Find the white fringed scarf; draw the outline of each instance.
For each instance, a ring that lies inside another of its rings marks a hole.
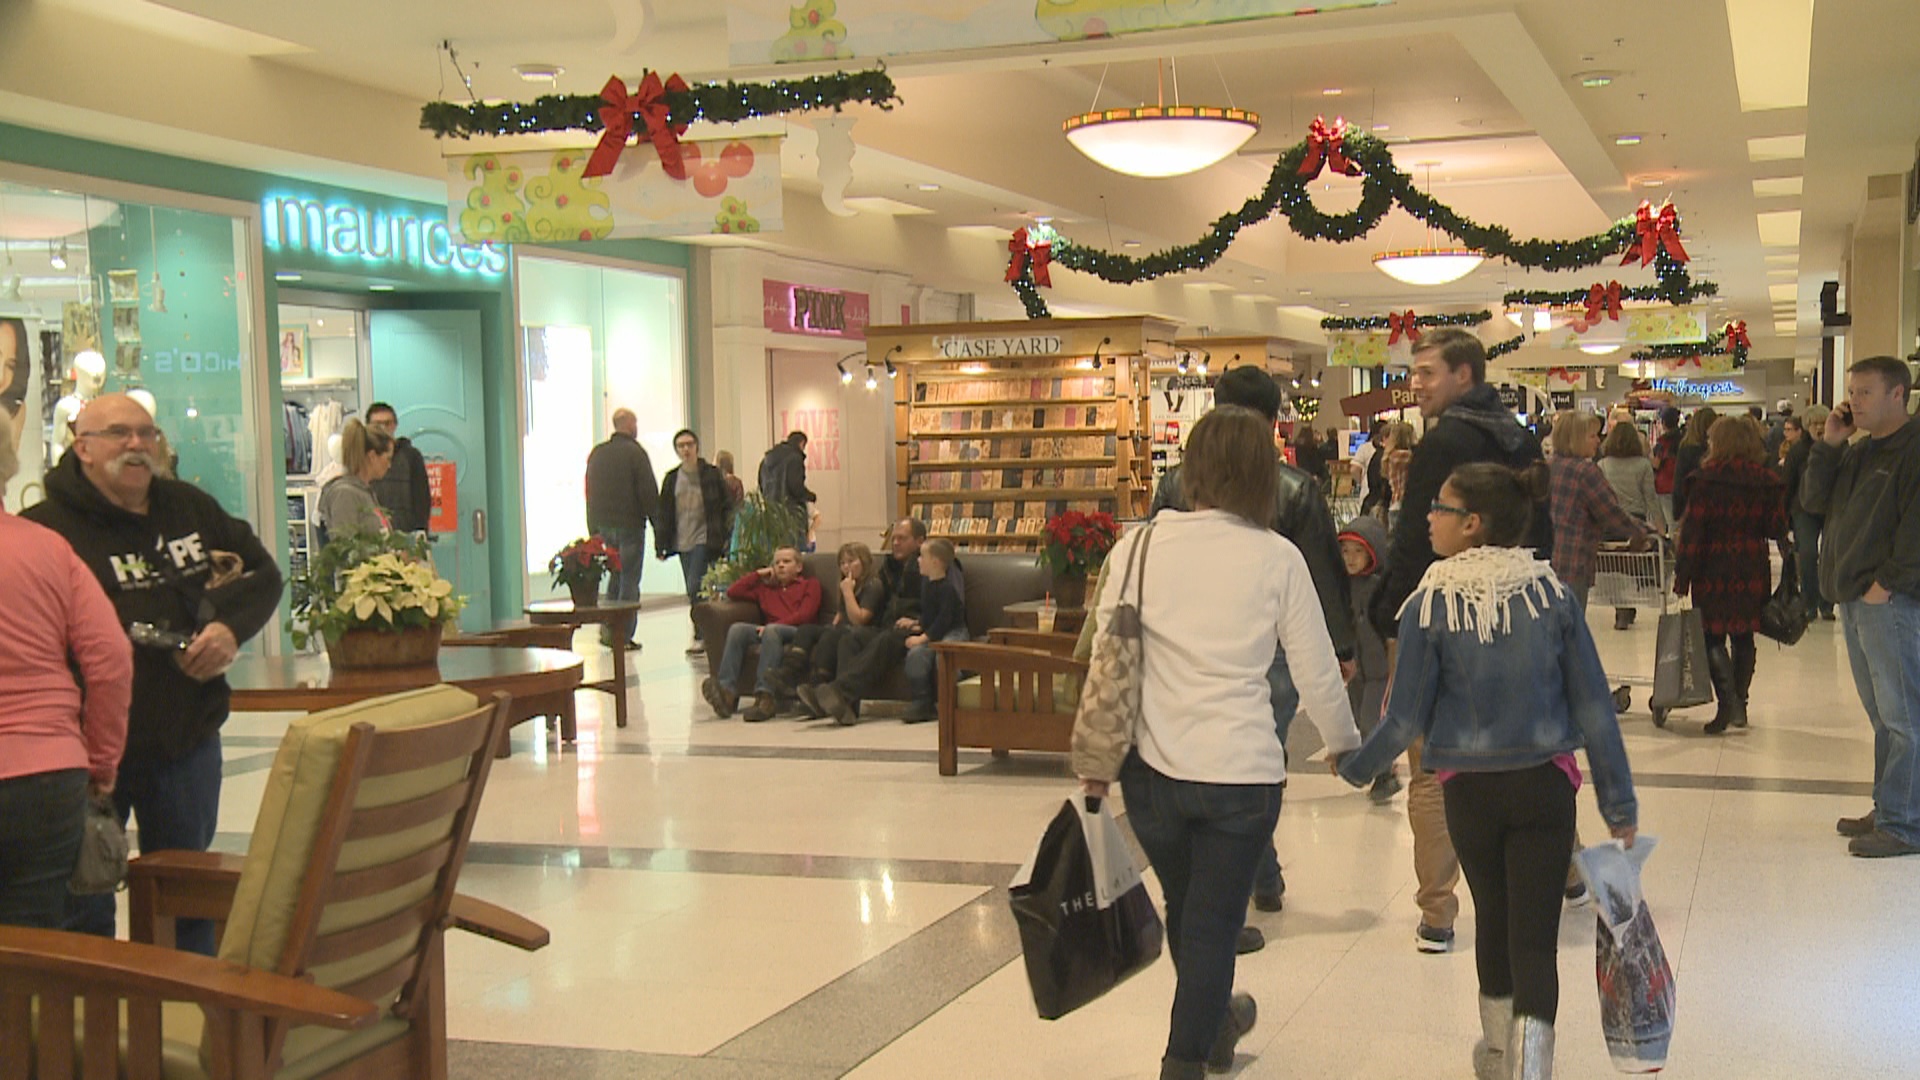
[[[1530,616],[1538,620],[1550,596],[1568,594],[1547,561],[1536,559],[1529,548],[1479,546],[1430,564],[1418,587],[1402,608],[1421,602],[1420,627],[1431,628],[1436,605],[1444,612],[1446,628],[1453,631],[1473,630],[1482,643],[1491,643],[1496,635],[1510,631],[1508,601],[1516,596],[1523,598]]]

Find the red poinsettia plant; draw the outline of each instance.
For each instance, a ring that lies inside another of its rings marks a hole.
[[[1104,512],[1089,513],[1070,510],[1054,516],[1046,522],[1040,560],[1056,577],[1085,577],[1101,566],[1120,534],[1117,523],[1111,514]]]
[[[581,584],[597,585],[608,574],[621,570],[621,559],[617,549],[609,545],[599,535],[575,540],[553,556],[549,565],[554,586]]]

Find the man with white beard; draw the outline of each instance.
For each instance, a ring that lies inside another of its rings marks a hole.
[[[107,394],[87,403],[75,420],[75,442],[46,480],[47,499],[20,515],[60,533],[98,578],[134,642],[134,689],[126,744],[113,797],[120,819],[137,816],[140,851],[207,850],[215,834],[222,773],[219,730],[229,715],[230,690],[223,676],[241,646],[272,619],[282,594],[283,576],[247,522],[229,515],[214,498],[189,483],[165,478],[156,461],[160,435],[144,406],[124,394]],[[115,900],[109,895],[70,898],[68,928],[112,937],[115,931]],[[184,919],[177,926],[176,943],[181,949],[212,955],[215,944],[211,922]]]

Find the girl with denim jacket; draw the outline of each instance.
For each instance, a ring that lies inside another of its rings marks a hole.
[[[1424,739],[1423,766],[1434,770],[1443,786],[1449,829],[1478,912],[1476,946],[1483,1037],[1472,1053],[1477,1077],[1550,1078],[1558,988],[1556,958],[1559,919],[1575,830],[1575,795],[1582,776],[1572,752],[1585,746],[1604,818],[1614,836],[1632,844],[1638,807],[1608,684],[1582,611],[1549,566],[1524,546],[1535,503],[1546,497],[1549,480],[1542,465],[1519,472],[1484,462],[1455,469],[1427,511],[1433,547],[1439,555],[1400,612],[1398,653],[1385,717],[1359,751],[1336,758],[1335,771],[1355,787],[1368,783],[1416,738]]]

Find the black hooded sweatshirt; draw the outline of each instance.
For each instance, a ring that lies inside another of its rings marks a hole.
[[[185,481],[153,479],[147,515],[134,514],[111,503],[82,472],[77,455],[69,452],[47,478],[47,499],[20,515],[60,533],[101,582],[123,626],[140,621],[190,636],[211,622],[225,623],[239,643],[249,640],[273,618],[282,593],[283,577],[248,523],[228,515],[214,498]],[[136,646],[133,695],[124,761],[173,761],[197,747],[226,721],[231,689],[223,676],[198,684],[179,669],[172,648]],[[242,559],[242,577],[217,589],[207,589],[215,552],[231,553]]]
[[[1406,480],[1403,507],[1391,539],[1386,579],[1374,596],[1370,607],[1371,621],[1383,639],[1396,638],[1400,610],[1436,557],[1429,538],[1428,509],[1455,467],[1478,462],[1492,462],[1518,468],[1543,460],[1539,444],[1500,401],[1494,388],[1484,383],[1473,386],[1443,412],[1413,449]],[[1540,558],[1548,558],[1553,548],[1553,530],[1547,503],[1537,505],[1528,541]]]

